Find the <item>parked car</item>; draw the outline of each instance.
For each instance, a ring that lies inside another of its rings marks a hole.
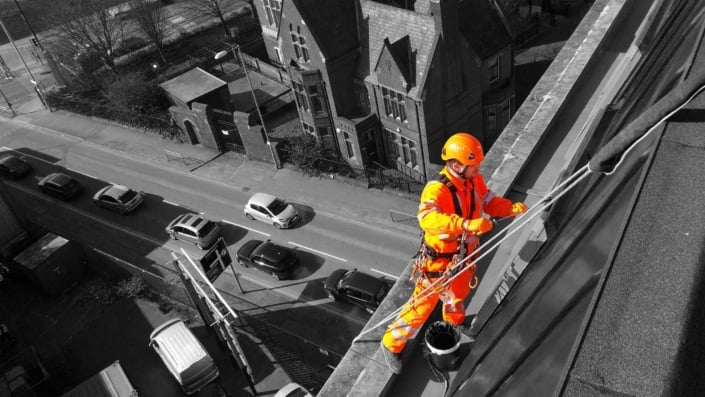
[[[168,224],[165,230],[171,238],[189,242],[194,244],[201,249],[205,249],[211,246],[220,236],[220,229],[218,225],[212,221],[205,218],[197,214],[187,213],[178,216]]]
[[[253,267],[270,274],[277,280],[285,279],[289,278],[299,261],[296,253],[293,249],[274,243],[269,240],[265,241],[257,240],[250,240],[243,245],[237,252],[237,259],[238,263],[245,267]]]
[[[16,180],[21,178],[27,175],[31,172],[33,168],[30,163],[12,154],[8,154],[0,158],[0,174],[11,179]]]
[[[256,219],[271,224],[280,229],[292,227],[297,223],[300,217],[296,209],[289,203],[282,199],[266,193],[255,193],[248,201],[244,209],[245,216],[252,220]]]
[[[175,318],[168,321],[158,327],[151,333],[149,344],[154,350],[187,395],[193,394],[201,390],[219,376],[219,371],[212,358],[203,346],[181,319]]]
[[[315,397],[310,392],[300,385],[294,382],[293,382],[286,385],[277,391],[274,397]]]
[[[94,203],[100,207],[109,209],[117,212],[121,214],[125,214],[130,212],[137,208],[143,201],[143,192],[137,192],[123,185],[111,184],[97,191],[93,197]]]
[[[78,181],[70,176],[63,173],[51,173],[38,182],[39,190],[46,194],[50,195],[63,200],[69,200],[75,197],[83,191],[83,188]]]
[[[324,282],[324,288],[330,298],[334,300],[343,300],[361,306],[370,313],[374,312],[386,296],[391,286],[391,282],[383,278],[380,278],[357,270],[339,269],[331,273]]]

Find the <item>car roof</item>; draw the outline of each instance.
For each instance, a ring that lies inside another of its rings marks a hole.
[[[298,391],[305,392],[304,396],[311,396],[311,395],[305,388],[298,384],[294,382],[292,382],[279,389],[275,395],[275,397],[285,397],[290,396],[293,392]]]
[[[47,181],[50,181],[55,184],[60,185],[64,185],[71,182],[73,178],[63,173],[53,173],[49,175],[48,174]]]
[[[266,207],[267,206],[273,202],[277,197],[274,196],[266,193],[256,193],[248,199],[248,203],[261,205]]]
[[[123,185],[113,184],[114,185],[110,185],[106,191],[106,193],[115,194],[121,194],[130,190],[129,188]]]
[[[283,258],[293,253],[293,250],[270,241],[266,241],[255,248],[253,255],[260,256],[273,263],[275,263],[279,261]]]
[[[188,213],[187,214],[183,214],[181,218],[178,222],[179,225],[184,226],[191,227],[195,229],[199,229],[205,225],[210,221],[198,214]]]
[[[385,281],[379,278],[363,272],[355,270],[351,270],[343,278],[345,285],[352,288],[357,289],[374,292],[378,291],[386,285]]]
[[[171,319],[158,327],[151,333],[150,339],[157,342],[160,346],[162,352],[171,356],[173,363],[177,366],[179,371],[185,370],[188,363],[192,363],[200,360],[208,354],[198,340],[181,319]]]

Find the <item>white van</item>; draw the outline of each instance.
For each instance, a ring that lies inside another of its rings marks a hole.
[[[203,346],[193,334],[183,321],[177,318],[170,320],[158,327],[151,333],[149,345],[154,349],[180,385],[186,394],[193,394],[214,380],[219,376],[219,371],[213,360]]]

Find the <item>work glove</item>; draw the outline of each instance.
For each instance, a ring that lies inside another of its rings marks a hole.
[[[522,202],[516,202],[512,204],[511,213],[511,215],[514,216],[525,213],[528,209],[528,206]]]
[[[475,235],[480,235],[489,232],[493,227],[493,223],[489,220],[485,218],[481,217],[480,218],[468,219],[463,222],[463,226],[465,230]]]

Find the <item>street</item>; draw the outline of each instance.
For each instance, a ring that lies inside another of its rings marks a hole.
[[[255,269],[246,269],[236,263],[216,280],[215,285],[221,292],[239,301],[237,310],[271,331],[297,336],[293,346],[294,351],[300,342],[341,357],[370,317],[363,309],[345,302],[331,302],[323,289],[324,278],[336,268],[358,269],[391,279],[400,273],[417,248],[418,238],[340,216],[319,213],[308,203],[293,203],[302,215],[302,222],[292,230],[279,230],[270,225],[246,219],[242,211],[243,205],[253,192],[133,158],[85,141],[7,123],[0,131],[0,151],[14,151],[32,164],[35,171],[20,181],[1,180],[0,192],[21,219],[37,228],[47,229],[88,247],[97,255],[147,270],[151,274],[177,283],[170,265],[172,252],[180,254],[182,249],[197,260],[204,252],[189,244],[169,239],[163,228],[175,217],[183,212],[199,212],[219,223],[232,258],[243,243],[251,239],[271,240],[297,250],[301,263],[290,280],[278,281]],[[99,208],[92,203],[92,193],[109,183],[119,183],[145,192],[145,203],[133,213],[122,215]],[[76,199],[65,203],[38,192],[36,184],[44,175],[58,171],[65,172],[78,180],[86,190]]]

